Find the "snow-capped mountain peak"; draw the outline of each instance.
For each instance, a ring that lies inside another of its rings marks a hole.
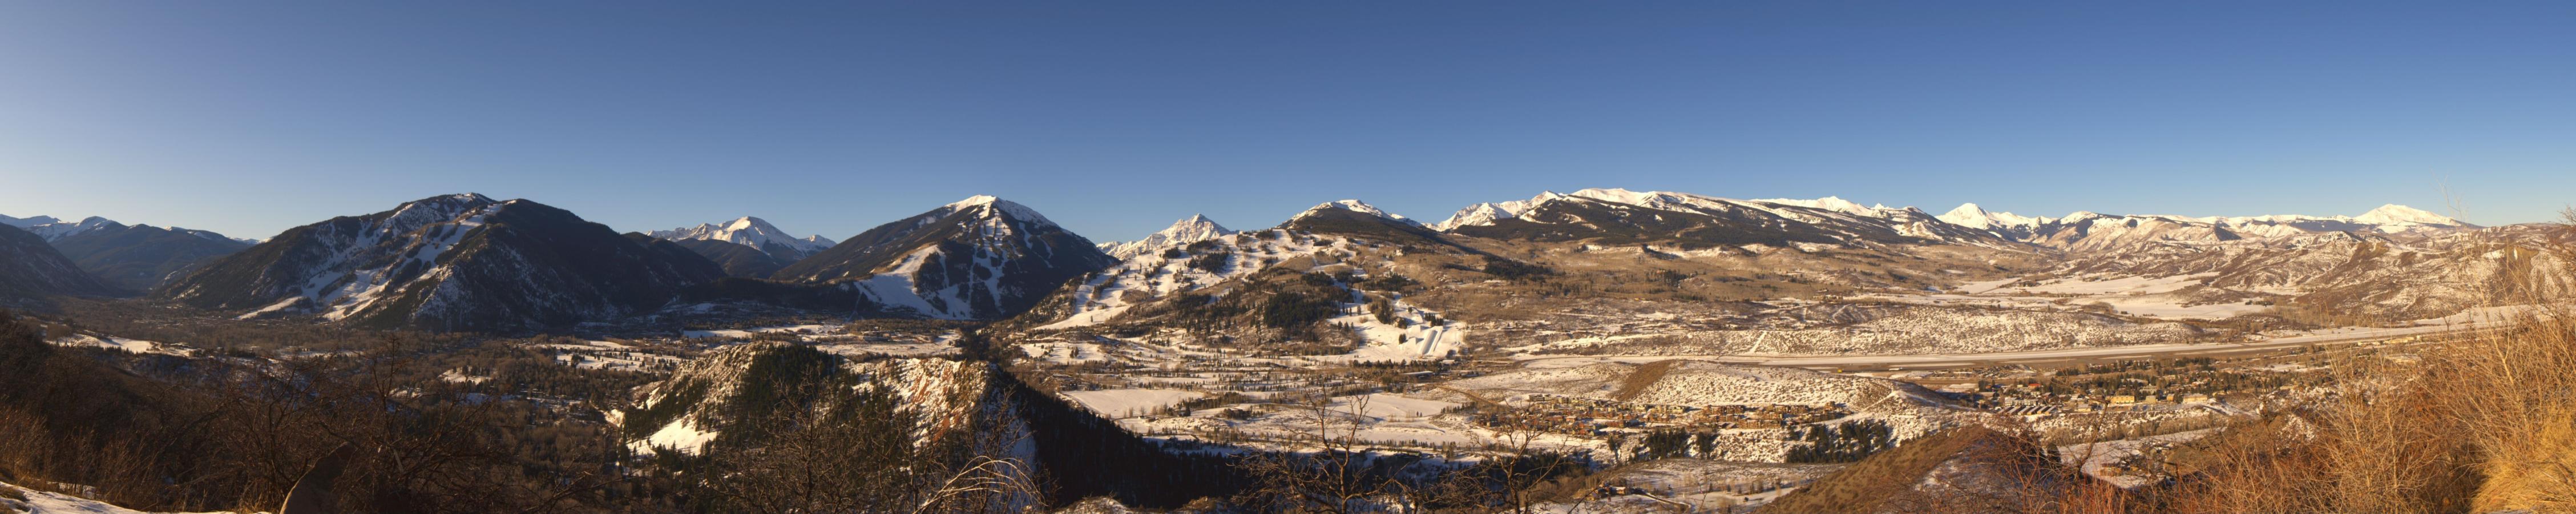
[[[979,195],[866,231],[771,274],[773,280],[826,283],[860,295],[863,309],[942,319],[998,319],[1028,308],[1045,292],[1076,276],[1102,269],[1116,262],[1092,242],[1054,224],[1028,207],[989,196]]]
[[[672,240],[710,240],[730,242],[764,250],[771,244],[781,245],[805,253],[815,252],[831,246],[835,241],[819,236],[799,238],[791,235],[760,218],[747,216],[720,224],[703,224],[692,227],[650,232],[646,234],[659,239]]]
[[[2003,227],[2023,226],[2035,224],[2040,220],[2007,212],[1991,212],[1974,203],[1966,203],[1936,218],[1945,222],[1977,229],[1995,229]]]
[[[1877,210],[1885,207],[1873,208],[1845,200],[1835,196],[1829,196],[1811,200],[1787,199],[1761,199],[1752,201],[1821,209],[1858,215],[1869,216],[1877,216]]]
[[[953,212],[964,211],[979,208],[987,208],[998,214],[1006,215],[1024,222],[1048,226],[1057,226],[1051,221],[1033,209],[1020,204],[989,195],[974,195],[962,200],[944,205],[942,209],[947,209]]]
[[[1231,234],[1235,232],[1225,228],[1202,215],[1195,215],[1178,221],[1168,227],[1149,236],[1148,240],[1158,238],[1193,241]]]
[[[1104,251],[1122,260],[1176,245],[1183,245],[1235,234],[1237,232],[1225,228],[1202,215],[1193,215],[1137,241],[1101,245]]]
[[[1336,210],[1349,211],[1393,220],[1407,224],[1419,226],[1419,222],[1385,211],[1359,200],[1351,199],[1346,199],[1323,203],[1309,209],[1290,219],[1291,222],[1313,216],[1321,212]]]
[[[93,230],[125,228],[123,224],[98,216],[87,217],[77,222],[67,222],[51,216],[37,216],[26,218],[15,218],[0,216],[0,221],[35,234],[50,242]]]
[[[2387,204],[2354,218],[2354,222],[2379,225],[2415,225],[2462,226],[2466,224],[2458,220],[2437,214],[2397,204]]]
[[[1527,200],[1479,203],[1460,210],[1447,219],[1432,227],[1437,230],[1447,231],[1466,226],[1476,226],[1491,225],[1500,220],[1516,218],[1522,213],[1544,202],[1566,196],[1552,191],[1546,191]]]

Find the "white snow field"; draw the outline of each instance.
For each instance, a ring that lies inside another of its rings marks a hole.
[[[1090,410],[1105,417],[1114,418],[1130,417],[1151,414],[1154,410],[1205,396],[1197,391],[1162,389],[1112,389],[1088,391],[1070,391],[1063,394]]]

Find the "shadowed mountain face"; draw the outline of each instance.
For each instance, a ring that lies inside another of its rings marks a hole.
[[[85,272],[37,235],[11,226],[0,226],[0,304],[19,303],[54,295],[105,295],[118,293],[116,289]]]
[[[252,245],[209,232],[138,225],[116,225],[82,231],[55,240],[51,243],[67,257],[72,259],[84,270],[117,287],[133,291],[149,291],[174,275],[214,258],[247,249]]]
[[[793,259],[786,259],[747,245],[717,240],[691,239],[663,240],[668,244],[679,246],[718,264],[729,277],[766,277],[793,263]]]
[[[269,241],[221,259],[163,287],[156,295],[203,308],[250,311],[244,317],[314,314],[329,320],[362,326],[485,331],[523,330],[618,318],[661,306],[681,288],[722,277],[722,270],[712,262],[675,245],[620,234],[562,210],[523,200],[495,201],[477,194],[431,197],[376,214],[340,218],[288,230]]]
[[[772,278],[782,281],[829,284],[857,292],[866,304],[859,309],[942,319],[1000,319],[1025,310],[1072,278],[1107,267],[1115,261],[1091,242],[1055,224],[1024,206],[987,196],[978,196],[872,229],[778,271]]]

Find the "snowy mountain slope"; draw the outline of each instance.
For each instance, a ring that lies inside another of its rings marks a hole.
[[[289,230],[269,241],[218,260],[164,286],[156,295],[203,308],[248,311],[243,317],[304,314],[356,325],[444,330],[519,330],[617,318],[662,305],[683,287],[720,278],[722,269],[689,251],[637,235],[632,239],[562,210],[523,200],[497,201],[475,194],[458,194],[407,202],[393,210],[363,216],[342,217]]]
[[[1317,205],[1292,217],[1277,227],[1281,229],[1296,232],[1358,236],[1389,244],[1423,246],[1458,246],[1440,233],[1416,221],[1384,211],[1359,200],[1338,200]]]
[[[1210,220],[1203,215],[1194,215],[1136,241],[1119,243],[1115,242],[1101,244],[1102,249],[1113,257],[1123,260],[1172,246],[1194,243],[1237,233]]]
[[[1570,194],[1544,193],[1527,200],[1480,204],[1468,207],[1438,225],[1444,232],[1477,237],[1541,241],[1594,240],[1605,244],[1670,243],[1699,247],[1759,244],[1777,247],[1798,243],[1844,245],[1950,243],[1999,246],[2005,242],[1984,231],[1948,223],[1920,210],[1862,206],[1841,199],[1745,201],[1674,192],[1641,192],[1618,189],[1585,189]]]
[[[1336,228],[1365,227],[1364,231],[1315,232],[1291,229],[1260,230],[1205,240],[1133,257],[1082,279],[1025,314],[997,325],[1002,332],[1048,334],[1097,330],[1151,330],[1181,341],[1216,335],[1238,347],[1373,360],[1434,359],[1450,355],[1466,342],[1470,332],[1444,320],[1440,313],[1416,304],[1407,294],[1415,283],[1405,275],[1493,257],[1438,241],[1417,245],[1421,237],[1398,229],[1426,230],[1369,213],[1329,207],[1290,226]],[[1089,344],[1040,337],[1014,340],[1022,351],[1041,358],[1069,345]],[[1450,271],[1483,279],[1489,276],[1460,267]]]
[[[0,303],[16,303],[54,295],[104,295],[116,293],[115,288],[88,274],[37,235],[12,226],[0,227]]]
[[[1025,206],[989,196],[978,195],[869,230],[777,271],[771,278],[782,281],[829,284],[856,292],[869,304],[862,309],[941,319],[999,319],[1018,314],[1071,279],[1108,266],[1116,260],[1101,251],[1096,244],[1059,226]]]
[[[2572,264],[2545,249],[2555,230],[2544,226],[2506,226],[2467,231],[2449,231],[2409,240],[2368,232],[2329,232],[2211,244],[2155,244],[2120,252],[2076,255],[2065,267],[2070,273],[2139,276],[2200,276],[2194,286],[2175,293],[2211,303],[2259,300],[2351,315],[2393,319],[2419,319],[2445,316],[2467,308],[2530,302],[2530,298],[2563,298],[2576,296],[2576,285],[2561,279]]]

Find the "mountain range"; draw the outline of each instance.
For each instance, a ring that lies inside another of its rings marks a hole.
[[[2358,216],[2329,216],[2282,215],[2227,217],[2192,217],[2161,215],[2110,215],[2081,211],[2062,217],[2031,217],[1987,211],[1971,202],[1939,216],[1951,224],[1986,230],[2008,239],[2061,249],[2092,251],[2115,250],[2159,241],[2216,242],[2255,238],[2279,238],[2310,234],[2348,232],[2376,234],[2414,234],[2481,227],[2429,212],[2393,204],[2383,206]]]
[[[0,224],[17,227],[36,235],[72,260],[81,269],[114,287],[129,291],[149,290],[179,272],[212,258],[245,249],[258,241],[232,238],[211,231],[146,225],[128,225],[100,217],[89,217],[76,222],[66,222],[50,216],[23,218],[0,216]]]
[[[757,217],[627,235],[537,202],[459,194],[422,199],[374,214],[342,217],[289,230],[256,245],[204,231],[124,224],[95,217],[71,223],[50,217],[0,218],[46,246],[86,277],[67,277],[51,258],[24,258],[12,279],[25,294],[113,294],[120,289],[247,317],[300,316],[361,325],[466,330],[524,330],[642,315],[695,303],[762,303],[859,315],[971,320],[1007,319],[1033,308],[1056,290],[1124,262],[1204,254],[1174,249],[1247,235],[1194,215],[1134,241],[1094,244],[1024,205],[980,195],[885,224],[842,240],[790,234]],[[1591,248],[1638,246],[1653,252],[1730,252],[1754,256],[1778,248],[1898,251],[1902,248],[1955,246],[2017,252],[2066,252],[2070,259],[2105,265],[2084,255],[2148,255],[2145,249],[2177,245],[2290,244],[2320,235],[2417,240],[2483,227],[2395,204],[2354,216],[2199,217],[2076,213],[2061,217],[2027,217],[1967,204],[1937,216],[1909,207],[1866,206],[1839,198],[1740,200],[1677,192],[1588,189],[1469,206],[1431,225],[1354,200],[1326,201],[1275,226],[1286,234],[1329,234],[1514,263],[1484,251],[1495,241]]]

